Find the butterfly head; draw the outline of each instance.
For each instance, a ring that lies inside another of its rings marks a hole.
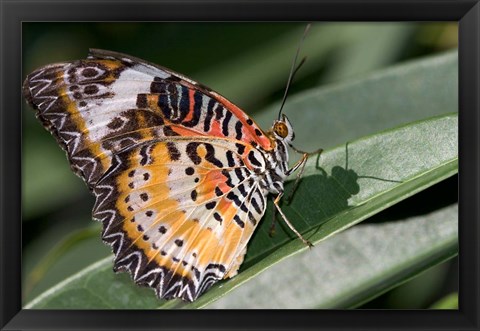
[[[287,144],[289,144],[294,140],[295,136],[295,134],[292,126],[286,115],[282,114],[281,119],[277,120],[274,121],[273,126],[271,130],[275,139],[283,141]]]

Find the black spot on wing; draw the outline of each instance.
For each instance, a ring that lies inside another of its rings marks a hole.
[[[110,121],[107,125],[108,128],[114,130],[119,130],[117,129],[121,128],[124,123],[124,122],[120,117],[116,117]]]
[[[182,82],[182,79],[180,77],[173,75],[170,76],[166,78],[168,81],[175,82]]]
[[[217,102],[213,99],[210,99],[208,103],[206,115],[204,121],[204,130],[205,132],[209,132],[210,131],[212,118],[214,114],[213,108],[216,103]]]
[[[229,168],[230,167],[236,166],[235,165],[235,161],[233,156],[233,152],[230,150],[229,149],[226,153],[227,160]]]
[[[245,189],[245,185],[243,184],[239,184],[241,185],[237,185],[239,186],[237,187],[240,192],[241,193],[243,197],[247,197],[248,192]]]
[[[81,74],[85,77],[88,78],[95,77],[98,73],[96,69],[94,68],[86,68],[84,69],[83,69]],[[73,72],[75,72],[74,70]]]
[[[146,109],[147,107],[147,98],[146,94],[138,94],[137,97],[136,106],[141,109]]]
[[[242,168],[235,168],[234,172],[235,172],[236,175],[240,182],[244,180],[245,178],[245,177],[242,170],[240,169]]]
[[[214,201],[212,201],[210,202],[205,205],[206,209],[210,210],[214,208],[216,206],[216,202]]]
[[[84,93],[89,95],[93,95],[98,93],[99,92],[99,88],[95,85],[89,85],[84,88]]]
[[[181,95],[179,111],[178,117],[176,120],[177,123],[183,121],[187,116],[190,110],[190,103],[189,90],[186,86],[182,86],[181,91]]]
[[[200,92],[196,91],[194,93],[194,99],[193,112],[192,117],[190,121],[184,121],[182,124],[188,127],[192,127],[197,125],[199,122],[201,116],[201,112],[203,100],[202,94]]]
[[[245,150],[245,146],[242,144],[236,143],[235,145],[237,148],[237,152],[241,155],[243,154]]]
[[[257,159],[255,156],[255,155],[254,151],[250,151],[248,155],[248,159],[252,165],[259,167],[263,166],[262,165]]]
[[[150,85],[150,92],[155,94],[156,93],[163,93],[165,90],[165,81],[159,77],[154,77],[152,82]]]
[[[241,206],[242,204],[241,200],[239,198],[236,194],[231,191],[227,194],[227,198],[232,201],[238,206]]]
[[[197,197],[197,191],[195,190],[194,189],[191,193],[191,199],[194,201],[196,201]]]
[[[233,219],[234,219],[235,222],[242,228],[244,228],[245,224],[240,218],[237,214],[236,214]]]
[[[262,211],[258,203],[256,198],[254,197],[252,197],[250,201],[252,206],[254,207],[255,211],[259,214],[263,213],[262,212]]]
[[[221,121],[220,120],[223,116],[224,109],[221,105],[217,105],[216,109],[215,110],[215,118],[217,121]]]
[[[142,146],[139,153],[141,157],[140,161],[140,165],[144,166],[147,164],[151,163],[151,158],[148,144],[147,146]]]
[[[247,208],[245,204],[241,204],[240,208],[243,212],[248,213],[249,211],[249,209]]]
[[[224,222],[223,221],[223,218],[221,216],[218,212],[215,212],[213,215],[214,219],[220,223]]]
[[[169,156],[172,161],[177,161],[180,159],[181,155],[180,151],[177,148],[174,142],[167,142],[167,148]]]
[[[197,165],[201,163],[201,159],[199,155],[198,154],[197,149],[199,145],[199,143],[195,142],[191,142],[187,144],[186,151],[188,156],[195,165]]]
[[[193,167],[188,167],[185,169],[185,173],[190,176],[194,174],[195,171]]]
[[[230,111],[226,110],[224,119],[222,123],[222,131],[223,135],[228,136],[229,134],[229,127],[228,125],[230,120],[232,116],[232,114]]]
[[[226,183],[229,187],[233,187],[235,186],[232,181],[231,177],[228,170],[224,169],[222,171],[222,175],[224,175],[225,176],[227,180],[226,179]]]
[[[205,159],[209,162],[220,168],[223,168],[223,164],[220,160],[215,157],[215,148],[210,144],[206,143],[203,145],[205,145],[207,152],[205,156]]]
[[[177,246],[179,247],[183,246],[183,240],[177,239],[174,241]]]
[[[239,121],[237,121],[235,125],[235,127],[236,137],[234,137],[238,140],[241,140],[243,135],[242,132],[243,124]]]
[[[163,114],[165,118],[170,119],[171,117],[171,109],[169,104],[168,95],[167,89],[165,81],[158,77],[155,77],[153,81],[150,86],[150,92],[154,94],[158,94],[159,95],[157,103]]]

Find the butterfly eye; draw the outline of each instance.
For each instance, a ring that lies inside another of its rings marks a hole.
[[[274,126],[274,132],[279,136],[282,138],[286,138],[288,135],[288,129],[287,125],[283,122],[276,122]]]

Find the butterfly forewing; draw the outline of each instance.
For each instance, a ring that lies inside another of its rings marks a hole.
[[[164,136],[181,135],[210,136],[227,137],[259,145],[266,150],[271,149],[270,142],[258,126],[234,105],[214,92],[202,88],[189,79],[166,69],[152,65],[119,53],[92,50],[89,59],[51,65],[38,69],[28,76],[24,85],[24,94],[31,105],[37,109],[37,116],[57,139],[61,146],[66,150],[73,168],[91,187],[110,166],[112,155],[120,150],[139,143]]]
[[[265,210],[266,189],[261,189],[255,176],[259,168],[265,168],[264,153],[274,148],[271,141],[259,127],[237,107],[218,94],[177,73],[129,56],[112,52],[92,50],[88,59],[46,66],[35,71],[28,76],[24,84],[24,96],[37,111],[37,116],[66,152],[73,170],[84,179],[97,198],[93,216],[103,222],[103,239],[112,246],[115,254],[115,269],[129,271],[136,282],[154,288],[158,296],[164,298],[180,297],[190,302],[220,279],[235,275],[243,260],[247,243]]]

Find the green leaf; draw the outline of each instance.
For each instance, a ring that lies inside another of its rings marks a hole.
[[[458,258],[458,255],[443,262],[436,264],[435,260],[423,258],[424,250],[420,250],[418,254],[422,259],[417,260],[426,263],[423,265],[419,265],[412,268],[406,268],[407,271],[411,271],[413,276],[416,272],[421,272],[410,280],[408,276],[399,277],[398,281],[399,285],[372,302],[365,302],[367,308],[386,307],[396,309],[423,309],[428,308],[434,298],[438,297],[439,293],[443,292],[452,277],[449,272],[452,266]],[[456,237],[454,242],[452,241],[453,252],[457,255],[458,247],[458,203],[454,203],[448,207],[437,208],[434,213],[422,214],[429,217],[431,222],[428,226],[429,236],[431,232],[437,232],[439,241],[445,240],[445,230],[451,230],[451,235]],[[439,197],[444,191],[437,187],[428,190],[431,196]],[[421,197],[412,199],[418,202],[410,205],[419,205]],[[445,217],[450,217],[449,224],[445,224]],[[444,258],[448,252],[447,250],[441,250],[445,254],[439,258]],[[438,242],[432,243],[432,247],[438,247]],[[436,228],[438,224],[444,224],[444,228],[440,227]],[[430,267],[423,272],[422,267]],[[423,191],[421,196],[425,197],[426,195]],[[430,251],[428,247],[424,247],[425,249]],[[375,303],[378,301],[383,303]]]
[[[295,146],[303,150],[314,150],[320,147],[329,148],[383,130],[418,120],[458,111],[458,53],[454,51],[437,56],[409,62],[386,69],[356,80],[306,91],[289,97],[283,111],[296,129]],[[268,128],[277,116],[279,105],[274,105],[254,118],[262,128]]]
[[[431,307],[431,309],[458,309],[458,293],[455,292],[450,294],[446,296],[434,303]]]
[[[99,233],[101,233],[101,227],[100,223],[89,222],[87,227],[73,230],[69,228],[65,229],[52,228],[36,240],[33,244],[23,251],[23,255],[28,257],[28,261],[24,263],[23,268],[24,284],[22,293],[25,300],[29,300],[71,275],[86,267],[104,257],[111,255],[111,250],[99,240]],[[42,247],[47,243],[51,244],[47,247]],[[67,222],[75,224],[72,219]],[[58,237],[62,239],[57,241]],[[82,220],[84,224],[85,219]]]
[[[299,254],[293,258],[284,260],[207,307],[211,309],[277,309],[292,308],[296,309],[321,308],[345,308],[354,307],[409,279],[429,267],[458,253],[458,203],[424,216],[392,221],[384,223],[359,225],[345,231],[317,245],[314,249]]]
[[[334,56],[336,61],[331,65],[322,81],[325,82],[342,79],[372,70],[393,62],[394,56],[403,45],[407,42],[406,37],[414,30],[414,25],[402,23],[343,23],[313,24],[302,46],[301,53],[309,58],[296,76],[297,79],[317,71]],[[271,93],[278,89],[284,89],[293,54],[305,27],[305,24],[299,24],[296,30],[276,38],[266,41],[255,47],[253,46],[236,58],[219,63],[205,71],[200,72],[195,76],[210,87],[218,91],[249,112],[256,110],[250,108],[254,101]],[[353,52],[356,56],[352,57]]]
[[[319,175],[317,167],[310,162],[305,172],[306,177],[299,188],[289,208],[285,207],[286,216],[296,220],[295,227],[308,239],[313,242],[319,242],[404,199],[435,183],[452,175],[458,171],[457,135],[457,118],[454,114],[412,124],[402,128],[371,136],[349,144],[347,149],[342,146],[325,153]],[[201,307],[251,278],[269,266],[291,255],[307,249],[303,244],[288,232],[277,233],[274,239],[268,237],[268,222],[263,222],[250,246],[244,265],[245,269],[239,276],[207,293],[189,307]],[[265,218],[267,221],[270,217],[270,209]],[[268,244],[272,247],[269,251]]]
[[[313,243],[317,243],[418,192],[456,173],[458,168],[457,135],[458,120],[455,114],[445,116],[410,124],[403,127],[369,136],[346,145],[326,151],[320,159],[310,158],[302,180],[290,205],[283,204],[282,209],[298,230]],[[111,271],[111,258],[102,260],[59,284],[30,303],[26,308],[154,308],[180,307],[189,308],[202,307],[214,301],[279,261],[307,249],[289,230],[283,227],[281,220],[274,238],[268,236],[269,221],[272,217],[270,205],[263,221],[250,244],[246,258],[239,275],[230,280],[218,284],[191,305],[177,301],[158,301],[151,291],[134,286],[127,275],[114,275]],[[287,185],[286,192],[293,186]]]
[[[333,27],[338,32],[340,27],[347,29],[350,33],[334,51],[335,61],[330,61],[325,73],[321,77],[320,82],[324,83],[345,80],[383,67],[394,62],[404,47],[408,45],[410,38],[413,33],[419,26],[408,24],[384,22],[366,23],[361,24],[355,23],[346,24],[342,23],[338,26]],[[330,35],[338,38],[338,34],[331,30]]]
[[[85,193],[86,187],[82,181],[71,173],[70,167],[63,151],[57,145],[47,132],[42,132],[41,136],[48,136],[48,142],[36,139],[27,134],[24,138],[26,142],[22,151],[23,155],[22,182],[22,208],[23,220],[26,221],[33,217],[77,200],[81,196]],[[53,194],[45,194],[46,190]]]

